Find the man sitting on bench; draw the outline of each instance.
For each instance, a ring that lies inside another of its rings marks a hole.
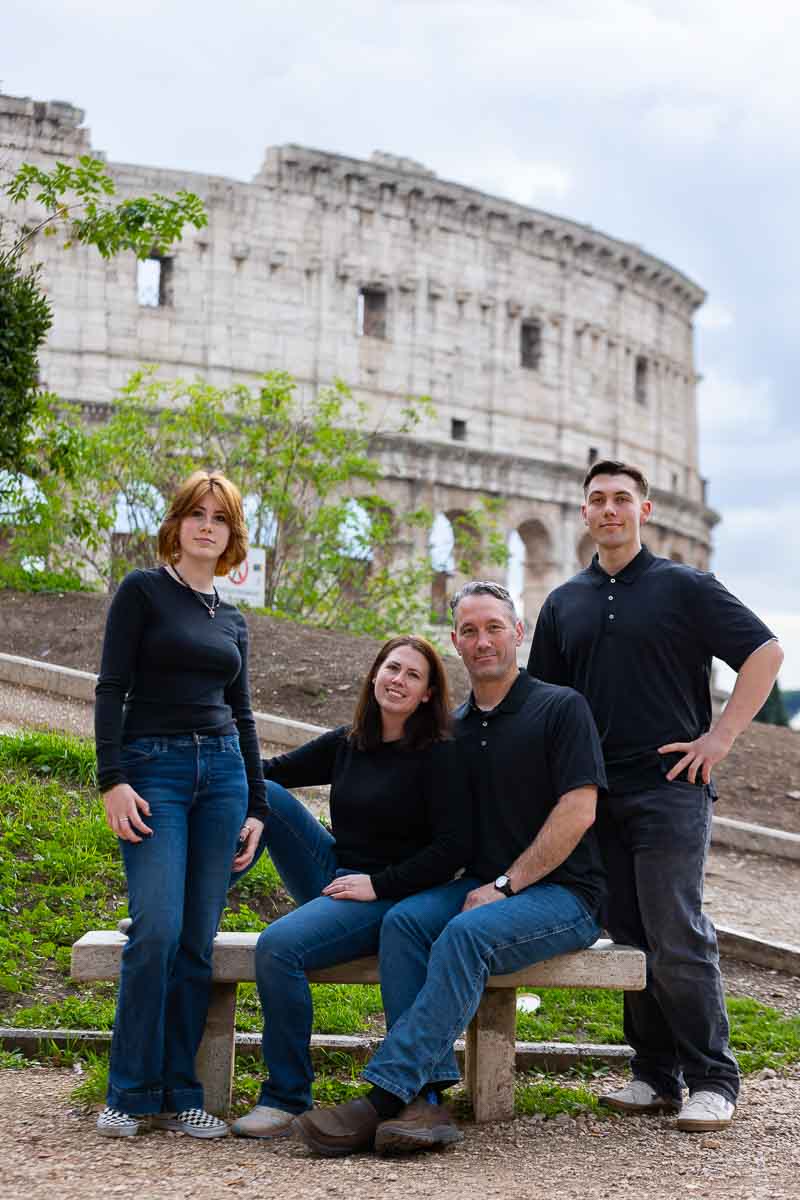
[[[333,1107],[312,1110],[294,1119],[293,1128],[315,1153],[334,1157],[374,1147],[380,1153],[399,1153],[457,1142],[463,1137],[440,1102],[441,1092],[459,1078],[452,1045],[478,1008],[486,981],[491,974],[506,974],[554,956],[586,948],[599,937],[597,914],[604,895],[604,876],[592,826],[598,792],[607,786],[599,737],[586,700],[572,689],[545,684],[518,670],[516,653],[524,632],[507,589],[489,581],[468,583],[453,599],[453,642],[469,673],[473,693],[456,712],[456,735],[471,770],[475,799],[475,860],[464,877],[398,902],[385,917],[381,931],[380,974],[388,1033],[363,1075],[373,1085],[368,1095]]]

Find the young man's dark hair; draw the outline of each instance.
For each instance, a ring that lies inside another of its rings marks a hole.
[[[649,484],[647,479],[639,468],[621,461],[613,460],[602,460],[594,463],[586,473],[583,483],[583,489],[586,493],[592,480],[598,475],[616,475],[623,474],[628,476],[634,480],[643,499],[648,498]]]

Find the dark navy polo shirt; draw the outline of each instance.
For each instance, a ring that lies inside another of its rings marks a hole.
[[[595,724],[585,699],[572,689],[546,684],[521,671],[516,682],[498,705],[488,712],[477,707],[472,696],[455,711],[455,730],[459,748],[466,751],[475,802],[475,856],[467,871],[486,882],[497,878],[531,844],[560,798],[569,791],[586,786],[607,787],[602,752]],[[596,914],[605,895],[605,878],[593,828],[588,831],[564,862],[545,877],[547,882],[561,883],[577,893],[592,913]]]
[[[527,669],[536,678],[575,688],[587,697],[600,733],[611,792],[637,791],[659,784],[680,756],[657,754],[659,745],[692,741],[708,730],[711,723],[711,657],[718,657],[737,672],[752,652],[774,637],[766,625],[723,586],[713,574],[654,555],[645,547],[617,576],[609,576],[594,557],[590,566],[550,593],[538,617]]]

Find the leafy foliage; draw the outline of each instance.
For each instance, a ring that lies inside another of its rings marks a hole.
[[[776,679],[765,703],[756,715],[754,720],[761,723],[788,727],[789,719],[781,690]]]
[[[432,522],[424,508],[398,517],[380,494],[380,466],[369,450],[374,430],[368,428],[365,409],[341,381],[304,400],[294,379],[284,371],[266,374],[256,387],[217,388],[204,381],[164,381],[150,367],[132,375],[106,424],[85,431],[74,413],[49,423],[43,415],[40,432],[40,458],[52,457],[53,438],[61,437],[66,465],[57,473],[42,469],[37,480],[45,500],[21,497],[14,542],[16,555],[38,555],[55,569],[105,575],[108,533],[122,514],[127,531],[113,537],[111,573],[117,579],[132,567],[155,563],[155,532],[165,512],[166,498],[199,464],[222,471],[239,485],[245,499],[253,544],[267,547],[266,610],[275,615],[379,636],[428,621],[428,595],[432,573],[427,554],[412,555],[399,550]],[[502,558],[506,551],[496,526],[496,504],[489,502],[468,515],[473,548],[485,543],[490,555]],[[407,432],[426,410],[424,400],[404,408],[395,432]],[[75,484],[63,486],[66,472]]]
[[[4,257],[0,253],[0,472],[18,473],[25,469],[27,457],[26,437],[28,426],[37,403],[38,369],[38,352],[46,337],[52,323],[52,310],[40,287],[38,267],[22,269],[17,256]],[[0,479],[0,497],[9,488]]]
[[[187,223],[199,229],[208,223],[202,201],[192,193],[179,190],[173,198],[156,193],[151,197],[137,197],[113,203],[115,184],[102,161],[85,154],[74,164],[58,162],[51,171],[34,164],[22,164],[4,190],[13,202],[20,203],[32,198],[44,208],[45,214],[36,225],[23,231],[6,255],[14,256],[41,231],[55,235],[60,227],[67,235],[66,248],[75,243],[94,246],[105,259],[125,250],[131,250],[142,260],[155,251],[163,251],[180,239]]]

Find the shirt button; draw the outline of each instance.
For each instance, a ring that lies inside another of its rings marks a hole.
[[[485,747],[487,745],[487,741],[486,740],[482,740],[480,744],[481,744],[482,747]]]
[[[483,727],[487,727],[488,726],[488,722],[487,721],[483,721],[482,724]]]
[[[611,593],[608,597],[609,602],[610,601],[613,601],[614,597]]]
[[[615,578],[611,578],[610,581],[612,584],[616,583],[616,579]]]
[[[609,614],[609,620],[613,621],[615,619],[613,613]]]

